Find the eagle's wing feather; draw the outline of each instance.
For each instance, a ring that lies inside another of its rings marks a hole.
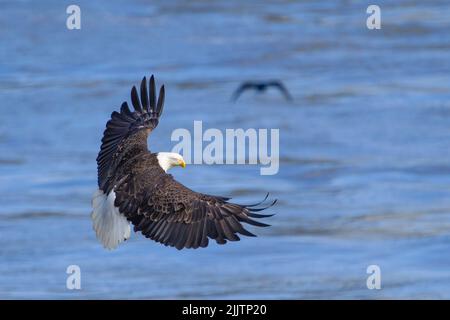
[[[100,151],[97,158],[98,172],[98,184],[100,189],[107,193],[112,189],[112,183],[111,178],[114,174],[118,166],[125,160],[140,153],[147,152],[147,138],[149,134],[158,124],[163,107],[165,93],[164,86],[161,87],[157,104],[156,101],[156,91],[154,77],[150,77],[150,90],[147,90],[147,79],[144,77],[141,83],[140,90],[141,97],[139,97],[136,87],[133,87],[131,91],[131,101],[135,111],[131,111],[126,101],[123,103],[119,112],[114,111],[111,115],[111,119],[107,122],[103,137]]]
[[[238,234],[249,236],[256,236],[244,228],[242,222],[256,226],[264,227],[269,225],[251,219],[268,217],[272,215],[263,215],[254,213],[266,208],[254,208],[260,204],[250,205],[240,205],[228,202],[229,198],[214,196],[195,192],[173,179],[171,175],[167,174],[160,168],[150,166],[138,175],[130,175],[115,187],[116,198],[115,205],[126,218],[133,223],[135,232],[139,231],[148,238],[168,246],[176,247],[176,249],[206,247],[210,239],[214,239],[218,244],[223,244],[229,241],[240,241]],[[272,202],[268,207],[276,203]]]

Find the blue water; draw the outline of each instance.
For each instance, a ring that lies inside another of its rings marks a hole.
[[[54,298],[69,299],[92,298],[198,298],[213,299],[246,298],[278,299],[341,298],[450,298],[450,41],[450,2],[377,1],[382,11],[382,30],[366,29],[367,1],[287,1],[252,4],[241,1],[75,1],[81,8],[82,30],[69,31],[66,27],[66,2],[57,1],[0,1],[0,11],[0,298]],[[169,136],[175,128],[192,129],[194,120],[202,120],[205,128],[280,128],[280,170],[276,176],[260,176],[258,166],[189,165],[185,170],[173,169],[175,178],[197,191],[230,196],[242,203],[257,201],[268,191],[279,200],[267,229],[249,228],[260,236],[221,246],[212,243],[207,249],[178,251],[150,241],[137,234],[115,251],[105,251],[95,238],[90,219],[90,198],[96,187],[96,157],[105,123],[112,111],[129,98],[130,87],[152,73],[166,86],[166,106],[160,125],[148,141],[153,151],[169,151],[174,145]],[[236,104],[230,102],[231,93],[243,80],[281,78],[294,97],[294,103],[288,103],[275,91],[244,94]],[[81,291],[66,290],[67,266],[74,264],[81,266]],[[366,289],[366,268],[374,263],[381,268],[381,290]]]

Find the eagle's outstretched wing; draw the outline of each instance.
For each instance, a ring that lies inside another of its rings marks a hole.
[[[125,215],[129,221],[133,222],[135,232],[139,231],[148,238],[177,249],[207,247],[210,238],[223,245],[228,241],[240,241],[238,233],[247,236],[256,236],[243,228],[242,223],[263,227],[268,225],[254,220],[251,218],[262,218],[272,216],[254,213],[265,209],[275,204],[276,200],[266,207],[257,208],[267,197],[261,202],[253,205],[240,205],[228,202],[229,198],[208,195],[195,192],[173,179],[173,177],[156,166],[151,166],[151,160],[149,165],[137,175],[129,174],[114,188],[116,196],[115,203],[121,214]]]
[[[290,101],[294,100],[293,99],[286,87],[283,84],[283,83],[277,80],[276,80],[268,83],[267,86],[271,86],[276,88],[279,89],[286,99],[286,100]]]
[[[127,102],[123,102],[120,112],[114,111],[111,115],[111,119],[107,122],[103,137],[100,151],[97,158],[98,176],[98,183],[99,189],[108,194],[112,189],[114,182],[112,178],[118,167],[131,158],[141,153],[148,152],[147,145],[147,138],[150,132],[158,125],[159,119],[163,109],[165,94],[164,85],[160,89],[158,100],[156,102],[156,93],[155,82],[153,74],[149,81],[149,90],[147,90],[147,81],[144,76],[140,88],[140,98],[137,90],[134,85],[131,91],[131,100],[135,111],[130,111]]]

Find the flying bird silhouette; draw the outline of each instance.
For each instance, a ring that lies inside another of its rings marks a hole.
[[[169,152],[150,153],[147,144],[147,137],[157,126],[164,107],[165,89],[161,86],[158,99],[153,75],[147,88],[147,79],[143,78],[139,91],[134,86],[131,91],[131,101],[135,111],[129,109],[127,102],[123,102],[119,112],[114,111],[106,125],[99,154],[97,158],[98,172],[98,189],[92,199],[93,210],[91,215],[94,229],[99,240],[105,248],[112,249],[131,236],[130,223],[134,225],[134,230],[155,241],[178,249],[206,247],[209,239],[213,239],[219,244],[240,240],[238,233],[247,236],[256,236],[244,228],[243,223],[261,227],[269,226],[254,219],[272,216],[255,213],[274,205],[276,200],[265,206],[260,206],[267,198],[256,204],[242,205],[229,202],[230,198],[199,193],[188,188],[175,180],[172,175],[165,173],[174,166],[186,167],[186,163],[180,154]]]
[[[247,81],[241,84],[236,90],[233,95],[232,98],[233,101],[236,101],[243,92],[247,90],[255,90],[260,93],[265,91],[269,88],[272,87],[280,91],[286,99],[286,100],[291,101],[293,100],[291,95],[281,81],[275,80],[270,81],[265,81],[260,82],[256,81]]]

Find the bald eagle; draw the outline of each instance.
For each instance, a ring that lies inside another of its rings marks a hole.
[[[131,101],[135,111],[129,109],[127,102],[123,102],[119,113],[114,111],[106,125],[99,154],[97,158],[98,180],[98,189],[93,196],[92,202],[93,210],[91,216],[97,237],[106,249],[114,249],[123,241],[130,237],[130,223],[134,225],[134,230],[155,241],[178,249],[206,247],[210,239],[214,239],[219,244],[240,240],[239,235],[256,236],[243,228],[242,223],[247,223],[255,226],[264,227],[269,225],[251,219],[273,216],[255,213],[274,205],[276,200],[264,207],[259,207],[267,198],[261,202],[251,205],[241,205],[228,202],[229,198],[204,194],[193,191],[176,181],[171,175],[166,173],[168,169],[177,166],[186,167],[185,162],[180,154],[167,152],[151,153],[147,146],[148,135],[156,128],[163,110],[165,93],[164,85],[160,88],[158,100],[153,74],[149,81],[149,90],[147,90],[147,81],[144,76],[140,86],[140,98],[135,85],[131,91]]]

